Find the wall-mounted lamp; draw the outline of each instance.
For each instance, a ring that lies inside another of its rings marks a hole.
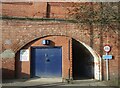
[[[45,45],[50,45],[50,40],[42,40],[42,44]]]

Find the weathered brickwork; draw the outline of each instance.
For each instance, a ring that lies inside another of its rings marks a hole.
[[[46,36],[48,37],[44,37],[30,43],[23,47],[22,49],[27,49],[31,50],[31,47],[45,47],[47,46],[42,44],[42,40],[48,39],[46,40],[51,40],[52,42],[49,46],[53,47],[55,46],[62,47],[62,78],[68,78],[68,69],[71,69],[68,67],[71,67],[69,63],[69,58],[71,62],[72,62],[72,54],[70,54],[70,57],[68,57],[69,54],[72,48],[71,47],[69,52],[68,49],[69,51],[68,47],[69,48],[68,44],[69,45],[71,46],[71,42],[72,43],[70,38],[69,37],[61,36]],[[16,65],[17,73],[17,77],[20,78],[26,78],[24,77],[30,78],[30,70],[31,66],[30,63],[31,59],[29,61],[25,62],[21,62],[20,59],[20,51],[17,52],[16,63],[17,63]],[[30,53],[30,58],[31,58],[31,54]],[[71,77],[73,76],[71,75],[70,75]],[[72,73],[72,68],[71,71]],[[70,74],[72,74],[71,72]]]
[[[24,17],[41,17],[41,18],[46,16],[46,3],[42,2],[44,3],[39,3],[35,2],[37,3],[30,2],[32,3],[3,3],[2,6],[2,13],[1,14],[5,16],[9,16],[7,15],[11,16]]]
[[[90,29],[90,25],[86,24],[83,25],[78,27],[77,24],[71,23],[60,22],[56,22],[36,21],[32,21],[10,20],[3,20],[2,25],[2,44],[3,50],[1,51],[5,52],[6,50],[10,50],[9,52],[11,56],[11,52],[10,51],[16,53],[24,46],[30,42],[36,39],[47,36],[58,36],[58,35],[62,37],[63,36],[67,36],[69,37],[85,43],[86,44],[90,46],[101,56],[106,53],[103,50],[103,46],[108,42],[112,47],[110,54],[112,54],[114,58],[111,60],[109,62],[110,78],[114,78],[118,77],[118,47],[119,49],[118,42],[118,36],[113,30],[109,30],[109,32],[103,31],[101,33],[101,26],[99,25],[93,25],[93,29]],[[15,58],[13,54],[13,59],[12,59],[12,55],[10,60],[9,58],[10,56],[5,58],[3,56],[3,68],[8,68],[9,66],[9,69],[15,70]],[[105,67],[105,62],[106,61],[102,60],[103,63],[102,64],[103,78],[105,79],[106,74]],[[11,61],[12,60],[12,61],[11,65],[6,63],[9,63],[9,60]],[[91,32],[90,30],[94,31],[92,32],[93,34],[89,33]],[[66,41],[61,41],[64,42]],[[6,60],[7,58],[8,60]],[[59,43],[59,40],[58,41]]]
[[[25,3],[21,2],[20,4],[20,2],[16,3],[18,2],[14,3],[5,3],[5,1],[2,5],[2,13],[0,13],[1,14],[4,16],[11,16],[22,17],[26,17],[39,18],[37,17],[42,18],[64,18],[62,19],[68,18],[69,15],[68,14],[70,11],[71,8],[72,10],[74,6],[73,4],[75,3],[67,2],[69,3],[61,2],[48,2],[50,3],[44,2],[35,2]],[[94,3],[94,9],[98,8],[98,5]],[[77,7],[78,6],[81,4],[84,4],[82,3],[78,3]],[[85,3],[88,4],[90,3]]]
[[[118,74],[120,70],[119,66],[120,62],[118,61],[120,57],[119,50],[120,46],[118,41],[120,41],[118,30],[118,25],[114,25],[106,27],[101,26],[103,25],[97,24],[92,24],[92,25],[83,23],[79,24],[65,21],[59,21],[53,20],[49,21],[41,20],[26,20],[10,19],[4,19],[0,22],[2,22],[2,29],[0,29],[2,34],[2,42],[0,39],[0,44],[2,44],[2,50],[0,51],[2,55],[3,78],[15,78],[15,76],[19,78],[30,78],[30,62],[26,63],[27,62],[19,62],[19,53],[20,49],[27,48],[25,47],[29,48],[38,44],[37,42],[42,40],[43,39],[53,39],[56,45],[59,45],[60,42],[61,46],[67,48],[64,51],[63,58],[64,66],[63,67],[63,77],[67,78],[68,76],[68,69],[70,65],[70,76],[71,78],[72,76],[72,47],[73,47],[71,43],[72,39],[74,39],[80,42],[82,42],[89,46],[101,56],[106,54],[104,53],[103,47],[105,44],[109,44],[112,48],[110,53],[109,54],[113,55],[113,59],[109,61],[109,67],[110,79],[114,79],[118,78]],[[3,3],[2,6],[2,13],[0,13],[4,16],[8,16],[12,17],[12,16],[16,17],[37,18],[67,18],[68,8],[71,8],[72,5],[69,2],[68,6],[66,3],[57,4],[59,3],[49,3],[49,4],[45,2],[39,3],[35,2],[31,2],[29,3]],[[106,69],[105,60],[102,60],[102,74],[103,80],[106,79]],[[68,57],[68,52],[70,55],[70,64],[69,66],[69,61],[66,61]],[[99,8],[99,5],[95,5],[94,10],[98,10],[96,9]],[[68,40],[70,40],[70,47],[68,41]],[[70,48],[70,52],[66,51]],[[67,64],[67,66],[64,65],[65,64]],[[30,43],[32,42],[33,44]],[[25,68],[28,67],[29,67],[29,68]]]

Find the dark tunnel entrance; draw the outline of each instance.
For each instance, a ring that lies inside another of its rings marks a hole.
[[[73,48],[72,52],[73,50],[73,78],[74,80],[87,79],[93,79],[94,77],[94,58],[91,53],[90,53],[88,49],[86,49],[86,47],[79,42],[74,39],[73,40],[72,42]]]

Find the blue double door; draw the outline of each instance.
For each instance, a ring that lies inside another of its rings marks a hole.
[[[33,47],[31,50],[32,55],[31,62],[31,71],[32,77],[61,77],[62,75],[62,51],[61,47]]]

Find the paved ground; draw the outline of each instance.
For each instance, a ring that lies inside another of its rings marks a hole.
[[[64,82],[62,82],[62,79],[58,78],[40,78],[38,79],[33,79],[27,80],[23,79],[15,80],[6,80],[6,81],[4,80],[2,85],[3,87],[4,88],[9,87],[14,88],[12,87],[19,88],[39,88],[37,87],[42,88],[53,88],[51,87],[58,88],[65,88],[63,87],[67,88],[65,87],[69,88],[73,88],[76,87],[74,88],[88,87],[90,88],[91,85],[91,88],[99,86],[99,87],[100,88],[100,86],[103,87],[108,88],[106,87],[110,88],[114,88],[115,87],[111,87],[107,85],[106,84],[104,81],[97,81],[92,79],[80,80],[74,80],[70,83]]]

